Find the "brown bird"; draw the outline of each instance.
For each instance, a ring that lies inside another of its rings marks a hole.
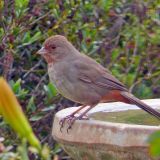
[[[80,53],[65,37],[60,35],[55,35],[57,36],[52,36],[45,41],[42,48],[38,52],[38,54],[41,54],[45,59],[48,64],[48,71],[50,80],[56,87],[59,93],[65,97],[75,102],[82,104],[82,106],[70,115],[66,117],[60,121],[61,127],[62,128],[64,124],[65,120],[67,120],[69,124],[68,130],[71,128],[75,120],[82,119],[85,114],[91,109],[101,102],[105,102],[118,101],[130,104],[134,104],[154,116],[160,119],[160,113],[143,102],[130,93],[122,83],[118,80],[105,68],[94,60],[89,57],[85,55]],[[86,106],[90,106],[82,113],[77,117],[74,115],[82,109],[86,107]]]

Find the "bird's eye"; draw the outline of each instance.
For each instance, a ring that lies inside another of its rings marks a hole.
[[[56,46],[51,46],[52,49],[56,49]]]

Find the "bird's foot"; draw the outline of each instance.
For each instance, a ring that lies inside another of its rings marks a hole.
[[[75,117],[75,116],[67,120],[68,125],[67,129],[67,133],[68,133],[70,129],[71,129],[73,125],[76,120],[85,120],[90,119],[86,116],[85,116],[79,115],[81,116]]]
[[[67,132],[68,133],[70,129],[71,129],[73,125],[76,120],[86,120],[89,118],[86,116],[82,116],[82,115],[75,117],[77,116],[71,115],[69,115],[61,119],[59,123],[60,125],[60,130],[62,133],[62,129],[64,126],[65,122],[67,122],[68,123]]]
[[[62,127],[63,129],[66,119],[68,121],[76,116],[73,115],[69,115],[61,119],[59,123],[60,127],[60,131],[62,132]]]

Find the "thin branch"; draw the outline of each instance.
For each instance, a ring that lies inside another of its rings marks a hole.
[[[37,68],[39,65],[40,67],[40,65],[42,61],[42,59],[40,59],[38,63],[29,70],[28,72],[23,75],[23,79],[25,79],[32,71],[33,73],[33,70]]]
[[[44,15],[36,19],[36,20],[29,24],[27,25],[30,27],[42,19],[48,16],[51,12],[50,10],[49,12],[48,12]],[[29,29],[30,28],[25,28],[23,27],[19,32],[19,34]]]
[[[34,92],[36,92],[39,88],[39,87],[41,84],[45,79],[48,73],[46,73],[40,80],[36,87],[35,88]]]

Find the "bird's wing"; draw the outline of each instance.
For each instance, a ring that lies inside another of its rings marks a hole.
[[[85,56],[84,60],[81,61],[77,60],[74,63],[74,67],[76,67],[78,72],[78,79],[86,83],[91,83],[100,87],[104,87],[103,88],[115,90],[128,91],[124,85],[112,75],[111,74],[111,73],[102,66],[93,60],[88,57],[86,58]]]

